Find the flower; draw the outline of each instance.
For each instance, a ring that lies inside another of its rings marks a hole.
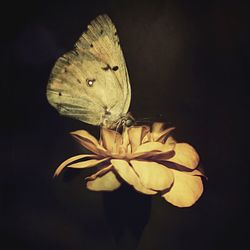
[[[176,206],[181,207],[187,207],[193,205],[199,198],[203,192],[202,173],[198,168],[199,156],[195,149],[190,145],[186,143],[177,143],[170,134],[174,127],[170,128],[164,129],[164,124],[157,122],[150,126],[134,126],[129,128],[125,128],[121,134],[113,130],[105,128],[101,128],[99,141],[93,136],[85,130],[78,130],[70,134],[85,148],[92,152],[92,154],[82,154],[71,157],[62,163],[56,170],[54,175],[57,176],[65,167],[81,169],[93,167],[97,166],[97,172],[86,178],[86,185],[88,189],[96,191],[111,191],[120,187],[122,181],[126,182],[140,192],[149,195],[159,194],[166,200]]]

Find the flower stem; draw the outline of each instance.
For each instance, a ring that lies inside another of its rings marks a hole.
[[[117,250],[136,250],[138,246],[144,229],[149,219],[151,207],[151,196],[147,196],[137,192],[130,186],[123,184],[119,189],[112,192],[107,192],[103,193],[104,212],[107,222],[108,223],[115,241],[117,245]]]

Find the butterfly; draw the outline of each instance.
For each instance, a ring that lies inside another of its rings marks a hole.
[[[99,15],[89,24],[86,32],[84,32],[76,43],[74,49],[61,56],[56,62],[50,75],[47,87],[47,98],[50,104],[62,115],[77,119],[86,123],[113,129],[123,125],[131,126],[134,120],[132,116],[128,111],[131,99],[131,89],[128,72],[123,54],[121,49],[117,30],[108,15]]]

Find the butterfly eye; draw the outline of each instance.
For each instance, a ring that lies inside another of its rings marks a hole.
[[[89,87],[93,87],[95,80],[96,79],[87,79],[86,82],[87,80],[87,84]]]
[[[130,126],[134,125],[134,121],[132,119],[128,119],[125,121],[125,125],[128,127],[132,127]]]

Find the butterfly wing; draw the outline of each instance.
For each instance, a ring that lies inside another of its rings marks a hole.
[[[60,114],[72,117],[93,125],[104,125],[108,127],[114,122],[118,120],[122,115],[126,114],[129,108],[131,96],[131,92],[128,73],[116,29],[110,18],[106,15],[100,15],[89,24],[87,32],[83,33],[77,42],[74,49],[60,57],[55,64],[52,70],[47,89],[47,97],[50,104],[57,109]]]

